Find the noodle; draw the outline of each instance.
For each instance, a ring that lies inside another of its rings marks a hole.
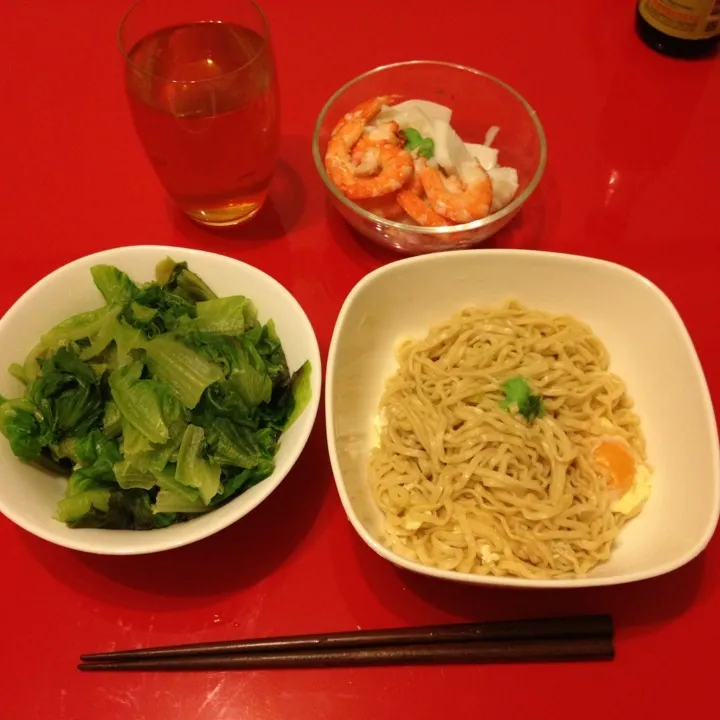
[[[407,558],[442,569],[473,573],[540,579],[579,576],[609,558],[614,540],[624,523],[642,508],[626,514],[613,511],[607,476],[592,457],[598,438],[610,436],[626,443],[640,463],[645,463],[645,441],[622,380],[608,371],[609,357],[605,347],[587,326],[570,317],[555,316],[528,309],[513,300],[499,309],[468,308],[431,330],[425,340],[403,342],[398,351],[399,369],[387,384],[380,403],[381,432],[370,459],[370,481],[376,503],[383,512],[387,546]],[[529,422],[518,412],[503,409],[503,382],[514,376],[525,378],[544,403],[545,413]]]

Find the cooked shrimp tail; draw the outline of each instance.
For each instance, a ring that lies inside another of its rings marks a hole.
[[[397,203],[407,214],[411,218],[420,225],[431,227],[439,227],[453,224],[453,223],[435,212],[428,204],[425,199],[410,190],[403,190],[397,194]]]

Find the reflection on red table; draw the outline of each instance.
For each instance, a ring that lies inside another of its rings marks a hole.
[[[564,251],[620,261],[655,281],[678,307],[694,339],[714,397],[720,399],[720,374],[715,311],[720,306],[717,160],[720,156],[720,67],[716,60],[682,63],[654,54],[633,36],[634,0],[488,3],[459,0],[449,7],[427,0],[404,4],[368,0],[356,9],[346,3],[308,0],[299,13],[280,0],[264,0],[274,33],[283,105],[281,160],[267,207],[247,228],[224,234],[198,228],[168,205],[134,135],[122,90],[122,70],[113,35],[128,0],[51,3],[29,0],[4,7],[0,33],[3,115],[0,143],[4,182],[0,251],[0,312],[47,272],[85,253],[127,244],[176,244],[224,253],[254,264],[284,283],[307,310],[325,355],[340,304],[357,280],[392,257],[362,243],[328,208],[309,153],[312,125],[322,104],[341,83],[374,65],[419,57],[455,61],[496,74],[518,89],[538,111],[548,135],[549,161],[545,177],[520,218],[494,239],[494,245]],[[16,720],[118,720],[146,718],[305,718],[546,717],[600,717],[692,713],[714,702],[720,623],[720,544],[716,537],[704,555],[670,576],[616,589],[543,593],[487,590],[440,583],[399,571],[364,547],[343,515],[327,460],[324,421],[320,418],[302,460],[276,493],[241,523],[195,546],[147,558],[101,558],[55,548],[0,519],[4,579],[0,596],[0,623],[4,660],[0,680],[1,715]],[[80,652],[224,638],[562,613],[612,611],[619,625],[616,662],[608,664],[277,671],[227,674],[89,675],[74,670]]]

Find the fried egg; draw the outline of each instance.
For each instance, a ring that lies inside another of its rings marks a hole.
[[[606,477],[612,497],[611,510],[620,514],[629,515],[635,513],[647,500],[651,492],[651,470],[637,459],[637,455],[625,440],[616,436],[600,437],[592,449],[592,457],[597,468]]]

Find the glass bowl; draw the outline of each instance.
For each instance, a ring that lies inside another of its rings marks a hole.
[[[410,254],[416,254],[472,247],[481,243],[503,228],[518,212],[537,186],[545,168],[547,151],[545,134],[535,111],[514,89],[500,80],[478,70],[455,64],[432,61],[411,61],[378,67],[355,78],[335,92],[320,112],[313,134],[313,155],[316,167],[328,192],[332,204],[351,226],[367,238],[387,248]],[[386,94],[400,95],[402,99],[426,99],[452,108],[452,126],[466,143],[484,143],[487,130],[493,126],[499,127],[499,132],[491,145],[499,150],[499,165],[517,168],[520,187],[508,205],[483,219],[464,224],[439,227],[425,227],[391,220],[372,214],[344,196],[327,174],[323,163],[330,133],[342,116],[367,99]]]

